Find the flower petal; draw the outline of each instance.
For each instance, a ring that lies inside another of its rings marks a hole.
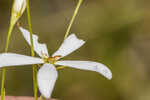
[[[14,0],[13,7],[13,9],[12,9],[14,12],[15,13],[22,15],[22,14],[24,11],[26,7],[26,0]]]
[[[46,44],[42,44],[38,42],[38,36],[33,34],[32,38],[33,36],[33,43],[35,52],[41,57],[43,57],[43,54],[47,56],[49,56]],[[30,32],[27,30],[21,27],[19,28],[23,35],[26,40],[31,47],[30,36]]]
[[[39,70],[37,76],[37,78],[39,89],[42,95],[46,98],[50,98],[55,84],[57,77],[57,72],[55,67],[53,66],[55,65],[49,64],[44,64]]]
[[[69,61],[60,61],[56,62],[56,65],[61,65],[70,67],[75,68],[86,70],[95,71],[101,74],[107,78],[110,79],[112,78],[112,74],[110,70],[104,65],[100,63],[89,61],[71,61],[67,60]]]
[[[13,6],[11,12],[12,10],[11,15],[11,19],[10,24],[13,25],[17,22],[17,20],[21,17],[24,12],[26,8],[26,0],[14,0]]]
[[[28,56],[18,54],[12,53],[3,53],[1,54],[0,55],[0,67],[9,66],[24,65],[35,64],[39,64],[43,63],[43,60],[39,58]]]
[[[52,56],[59,56],[63,57],[71,53],[82,46],[85,42],[85,41],[78,39],[75,34],[72,34],[68,36],[67,39],[65,39],[63,43],[62,43],[60,47]]]

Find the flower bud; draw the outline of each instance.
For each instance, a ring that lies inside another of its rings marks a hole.
[[[26,0],[14,0],[14,1],[11,14],[11,24],[15,24],[16,22],[21,16],[25,10],[26,8]]]

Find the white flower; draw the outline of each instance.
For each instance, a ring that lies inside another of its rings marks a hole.
[[[14,12],[22,14],[24,11],[26,7],[26,0],[14,0],[13,8]]]
[[[75,35],[76,34],[71,34],[68,38],[64,40],[64,41],[58,50],[51,56],[49,56],[47,48],[45,44],[38,43],[38,36],[34,35],[33,34],[33,39],[34,49],[35,51],[41,58],[34,57],[17,54],[11,53],[4,53],[0,54],[0,65],[1,67],[8,66],[24,65],[35,64],[43,64],[39,70],[37,76],[38,86],[41,93],[45,98],[50,98],[53,89],[58,75],[55,65],[60,65],[67,66],[73,68],[81,69],[86,70],[95,71],[101,74],[107,78],[110,79],[112,78],[112,74],[110,70],[104,65],[100,63],[89,61],[79,61],[67,60],[59,61],[59,59],[71,53],[82,46],[85,42],[82,40],[78,39]],[[31,45],[30,40],[30,33],[26,30],[21,27],[20,28],[20,29],[24,37],[28,43],[30,45]]]
[[[13,7],[12,5],[11,19],[11,23],[14,24],[15,24],[17,20],[21,17],[26,8],[26,0],[14,0]]]

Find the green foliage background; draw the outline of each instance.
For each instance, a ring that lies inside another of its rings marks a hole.
[[[76,33],[79,38],[86,40],[86,44],[78,50],[65,58],[65,59],[84,60],[91,60],[100,62],[105,64],[112,70],[113,76],[112,80],[109,81],[102,76],[94,72],[84,71],[75,69],[67,68],[63,70],[59,70],[59,77],[52,95],[52,97],[64,100],[150,100],[150,62],[150,44],[150,14],[149,9],[150,1],[146,0],[84,0],[78,15],[72,28],[70,32]],[[78,0],[31,0],[31,6],[30,4],[31,12],[32,24],[33,32],[39,36],[39,41],[46,43],[50,54],[57,50],[62,42],[70,19]],[[31,66],[16,66],[7,68],[6,81],[6,95],[29,96],[33,96],[32,70]],[[10,16],[11,8],[13,0],[0,0],[0,52],[4,52],[5,42],[9,25]],[[9,48],[9,52],[11,52],[23,54],[30,55],[30,48],[22,36],[20,32],[16,26],[12,33],[11,42]],[[25,12],[19,21],[23,27],[28,28],[26,12]]]

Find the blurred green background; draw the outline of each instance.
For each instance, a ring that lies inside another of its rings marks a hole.
[[[150,100],[150,44],[150,1],[148,0],[84,0],[76,19],[71,30],[71,32],[75,33],[80,38],[86,41],[86,44],[78,50],[66,57],[64,59],[85,60],[91,60],[100,62],[105,64],[112,70],[113,76],[112,80],[109,81],[102,76],[97,73],[88,71],[84,71],[75,69],[67,68],[63,70],[59,70],[59,77],[56,83],[52,96],[53,98],[57,98],[63,100]],[[39,41],[47,44],[48,49],[50,54],[56,51],[62,42],[66,30],[78,0],[30,0],[31,15],[33,32],[39,36]],[[7,68],[6,79],[6,95],[27,96],[33,96],[32,70],[32,66],[19,66],[15,67]],[[4,52],[6,36],[8,31],[11,8],[13,0],[0,0],[0,52]],[[23,54],[30,55],[30,48],[22,36],[20,32],[16,26],[15,27],[12,34],[11,41],[9,48],[9,52],[11,52]],[[23,27],[28,28],[26,12],[25,12],[19,21]]]

